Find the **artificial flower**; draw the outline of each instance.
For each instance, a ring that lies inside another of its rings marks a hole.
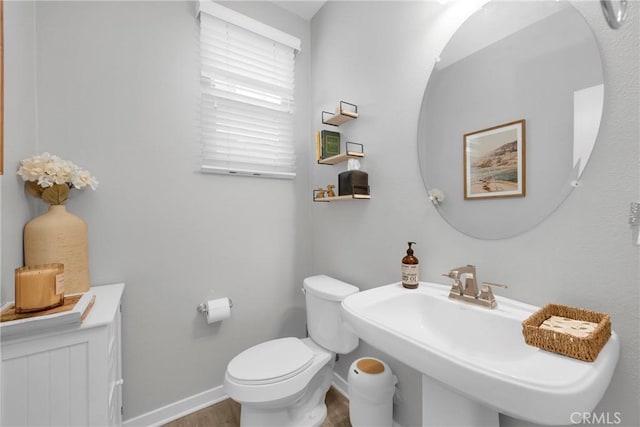
[[[94,190],[97,188],[98,182],[88,171],[83,169],[71,162],[54,155],[47,153],[34,156],[21,161],[17,173],[25,182],[25,186],[29,194],[41,198],[48,203],[56,205],[64,204],[68,197],[69,189],[73,188],[80,189],[88,187]]]

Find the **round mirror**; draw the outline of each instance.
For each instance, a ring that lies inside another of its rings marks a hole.
[[[590,28],[581,14],[567,2],[509,2],[495,1],[486,4],[461,25],[437,59],[426,89],[420,113],[418,135],[418,153],[421,172],[427,191],[445,197],[431,197],[439,212],[453,227],[470,236],[485,239],[500,239],[515,236],[534,227],[554,211],[577,185],[595,143],[602,114],[604,91],[602,66],[597,44]]]

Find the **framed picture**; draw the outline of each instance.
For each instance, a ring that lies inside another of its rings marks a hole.
[[[464,145],[463,153],[464,175],[464,199],[470,199],[506,197],[524,197],[526,185],[525,168],[525,119],[516,121],[465,134],[463,139]]]

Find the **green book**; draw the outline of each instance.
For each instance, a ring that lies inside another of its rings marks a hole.
[[[322,159],[324,159],[336,155],[340,154],[340,133],[326,130],[321,130],[321,149]]]

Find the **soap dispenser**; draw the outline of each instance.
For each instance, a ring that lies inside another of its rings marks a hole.
[[[418,287],[419,279],[419,262],[418,258],[413,255],[413,250],[411,246],[417,244],[414,242],[408,242],[408,248],[406,252],[406,256],[402,257],[402,264],[401,268],[402,274],[402,284],[404,288],[412,289],[416,289]]]

